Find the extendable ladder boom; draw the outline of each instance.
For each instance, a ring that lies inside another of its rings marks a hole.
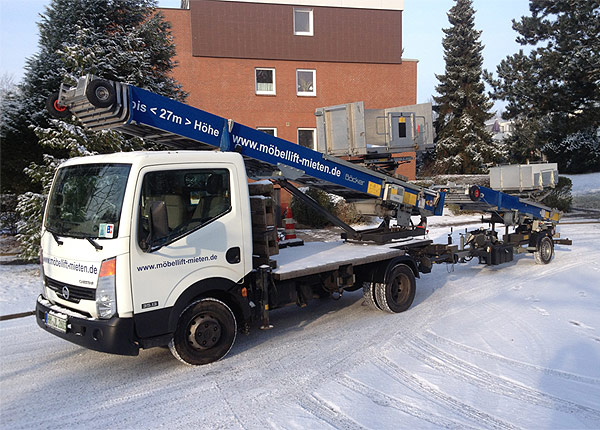
[[[444,193],[421,187],[321,153],[185,104],[128,84],[102,80],[89,75],[81,77],[76,87],[61,86],[56,102],[62,108],[67,108],[90,130],[112,129],[160,143],[172,148],[179,149],[237,151],[244,157],[249,177],[253,179],[265,177],[287,179],[303,185],[312,186],[343,197],[349,201],[378,199],[384,204],[400,212],[424,216],[441,215],[444,203]]]

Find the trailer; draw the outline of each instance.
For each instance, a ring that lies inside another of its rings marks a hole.
[[[36,303],[37,325],[57,336],[96,351],[137,356],[139,349],[167,345],[175,357],[189,365],[207,364],[225,357],[239,332],[248,333],[255,320],[263,330],[271,327],[270,311],[291,304],[306,306],[313,298],[339,296],[345,291],[362,290],[367,304],[390,313],[403,312],[413,304],[418,274],[430,272],[432,263],[457,261],[469,255],[451,245],[436,245],[426,238],[426,217],[442,214],[446,192],[418,186],[275,137],[187,105],[126,84],[84,76],[75,87],[64,86],[47,100],[48,109],[56,117],[76,116],[88,129],[118,131],[163,143],[174,150],[109,154],[70,159],[58,168],[47,203],[41,235],[43,290]],[[322,213],[344,230],[343,240],[279,249],[274,220],[273,183],[279,184]],[[346,225],[296,188],[295,184],[313,186],[343,197],[382,219],[379,228],[360,231]],[[411,217],[421,216],[417,225]]]

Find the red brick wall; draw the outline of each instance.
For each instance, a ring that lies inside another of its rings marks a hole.
[[[190,93],[187,103],[220,116],[226,117],[251,127],[276,127],[279,137],[296,143],[298,127],[316,128],[315,108],[359,101],[364,101],[366,109],[384,108],[416,104],[417,61],[406,61],[401,64],[380,64],[316,62],[196,57],[192,56],[190,10],[160,9],[166,19],[172,23],[172,30],[177,48],[177,66],[172,76]],[[254,71],[255,67],[268,67],[276,69],[276,96],[255,95]],[[301,97],[296,95],[296,70],[300,69],[316,69],[316,97]],[[401,166],[399,173],[410,178],[415,176],[414,162]]]
[[[266,4],[204,0],[191,0],[190,5],[191,15],[193,56],[317,61],[333,61],[375,63],[400,63],[402,50],[402,10],[386,10],[328,7],[300,7],[313,10],[313,36],[298,36],[293,33],[294,5]]]

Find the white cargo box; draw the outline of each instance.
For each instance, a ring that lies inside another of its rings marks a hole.
[[[502,191],[517,191],[540,190],[547,188],[554,188],[558,182],[558,168],[556,163],[546,163],[542,164],[510,165],[495,167],[490,169],[490,187],[495,190]]]

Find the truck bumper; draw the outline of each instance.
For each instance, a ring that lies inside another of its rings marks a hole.
[[[134,335],[134,324],[132,318],[120,318],[116,316],[107,320],[96,320],[72,316],[72,312],[52,304],[40,295],[37,300],[36,311],[36,320],[39,326],[52,334],[71,342],[96,351],[122,355],[135,356],[139,354],[139,345],[133,341]],[[55,314],[61,314],[67,318],[67,326],[65,332],[49,327],[46,322],[48,312]]]

